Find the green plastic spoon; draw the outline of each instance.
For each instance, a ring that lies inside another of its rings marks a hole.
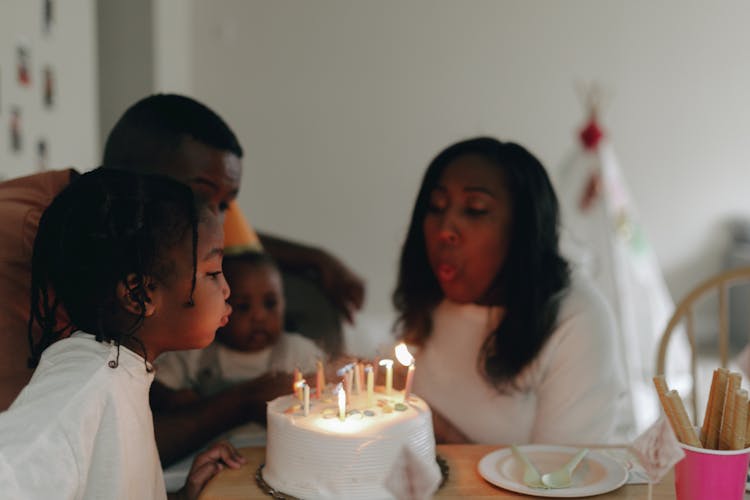
[[[528,486],[535,488],[546,488],[542,481],[539,473],[535,466],[530,461],[514,444],[511,448],[513,454],[517,460],[521,462],[524,466],[523,482]]]
[[[543,485],[549,488],[565,488],[571,485],[573,472],[578,465],[588,452],[588,449],[582,449],[567,463],[557,470],[543,475],[541,477],[541,481]]]

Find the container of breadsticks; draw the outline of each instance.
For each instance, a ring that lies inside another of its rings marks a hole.
[[[675,465],[675,491],[677,500],[698,500],[717,499],[728,500],[743,500],[750,456],[750,428],[748,391],[741,389],[741,374],[718,368],[713,375],[709,397],[702,425],[696,428],[690,422],[682,400],[677,392],[669,389],[663,376],[654,377],[654,383],[665,414],[685,453],[685,457]]]

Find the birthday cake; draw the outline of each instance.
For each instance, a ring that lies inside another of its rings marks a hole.
[[[430,408],[423,400],[411,394],[405,403],[403,391],[394,391],[388,396],[378,387],[379,392],[350,394],[344,406],[340,404],[335,393],[326,390],[320,399],[313,399],[310,403],[308,415],[304,416],[304,405],[296,395],[281,396],[267,404],[267,442],[266,461],[262,473],[263,480],[272,488],[284,494],[307,499],[328,498],[368,499],[394,498],[386,484],[394,473],[394,466],[406,451],[432,474],[441,474],[436,459],[435,444]]]

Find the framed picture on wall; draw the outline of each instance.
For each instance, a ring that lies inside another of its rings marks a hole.
[[[20,107],[14,106],[11,110],[9,122],[10,148],[12,152],[17,154],[21,152],[23,144],[23,139],[21,119],[22,119]]]
[[[16,48],[17,79],[19,86],[27,87],[31,85],[30,53],[29,48],[23,44],[19,44]]]
[[[97,45],[97,15],[100,1],[23,0],[0,0],[0,111],[0,178],[13,178],[31,174],[60,165],[93,165],[98,159],[98,144]],[[76,89],[73,93],[67,92],[67,88]]]
[[[53,0],[43,0],[42,15],[42,26],[44,34],[48,34],[51,32],[52,26],[54,22],[54,5]]]
[[[49,158],[48,146],[48,142],[46,138],[41,138],[37,140],[36,151],[36,162],[37,170],[41,172],[47,170],[49,166],[48,158]]]
[[[55,82],[54,71],[48,64],[43,68],[42,77],[43,84],[42,87],[42,100],[44,107],[48,109],[53,107],[55,102]]]

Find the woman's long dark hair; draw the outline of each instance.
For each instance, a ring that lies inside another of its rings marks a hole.
[[[556,322],[561,300],[570,282],[568,262],[560,255],[558,241],[558,200],[544,167],[533,155],[520,145],[487,137],[479,137],[454,144],[438,154],[428,167],[420,188],[401,255],[397,286],[393,295],[393,303],[399,314],[397,326],[406,340],[418,344],[424,343],[432,330],[431,314],[443,298],[442,290],[429,264],[423,228],[431,194],[447,165],[464,155],[478,155],[502,172],[510,194],[513,218],[511,228],[509,252],[498,275],[494,278],[490,297],[502,297],[502,303],[492,304],[505,307],[505,312],[501,323],[486,339],[480,351],[477,362],[486,379],[498,388],[508,385],[533,360],[551,334]]]
[[[44,349],[73,330],[79,329],[95,335],[97,339],[113,341],[119,346],[126,337],[132,337],[142,323],[148,297],[148,278],[167,285],[176,270],[168,252],[182,243],[192,229],[192,253],[193,283],[187,303],[191,303],[195,280],[198,215],[192,191],[188,187],[166,177],[137,174],[120,170],[98,168],[77,178],[54,199],[41,218],[33,249],[31,285],[31,307],[28,333],[31,350],[30,366],[36,366]],[[115,293],[118,283],[123,283],[129,288],[130,298],[140,305],[141,314],[128,325],[123,325],[120,306]],[[42,328],[41,338],[37,341],[33,333],[34,321]],[[69,321],[62,321],[61,309],[67,314]]]

